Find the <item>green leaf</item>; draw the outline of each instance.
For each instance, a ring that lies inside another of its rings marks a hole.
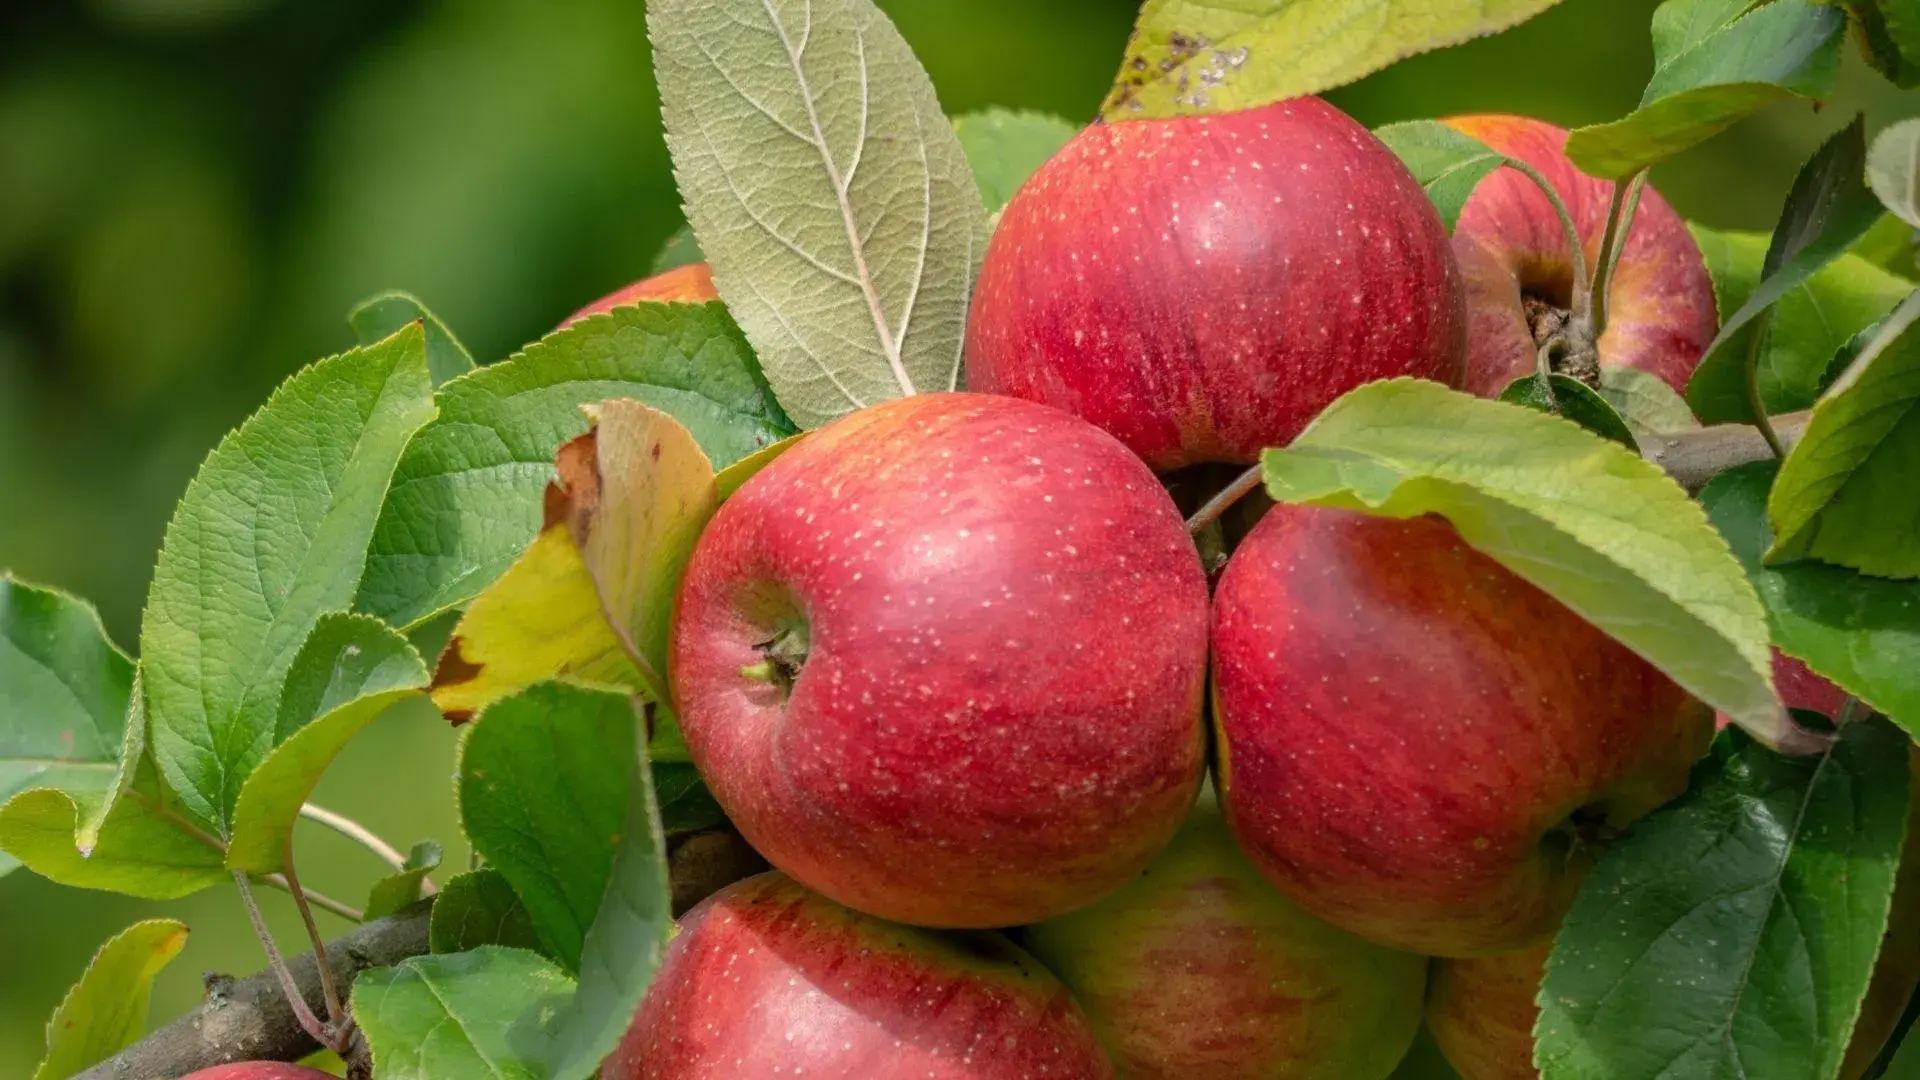
[[[1920,229],[1920,119],[1909,119],[1886,128],[1875,139],[1866,164],[1867,177],[1874,193],[1887,209],[1912,228]]]
[[[1882,211],[1863,181],[1866,152],[1864,121],[1859,119],[1832,138],[1800,169],[1762,261],[1760,280],[1737,310],[1727,316],[1689,383],[1688,393],[1696,408],[1710,411],[1715,421],[1752,423],[1751,407],[1746,394],[1746,369],[1755,336],[1767,333],[1763,316],[1825,266],[1846,253],[1877,221]],[[1741,391],[1736,401],[1729,399],[1728,386],[1737,385]]]
[[[422,693],[429,679],[424,663],[403,636],[372,617],[336,612],[322,616],[289,670],[278,720],[278,743],[244,783],[237,800],[227,858],[228,867],[260,875],[283,871],[294,822],[326,768],[348,741],[388,707]]]
[[[146,1031],[153,979],[183,948],[189,933],[185,925],[169,918],[137,922],[105,943],[94,956],[80,980],[69,990],[47,1025],[48,1052],[31,1080],[61,1080],[95,1065],[137,1041]]]
[[[1600,857],[1560,931],[1541,992],[1536,1054],[1543,1080],[1653,1080],[1657,1077],[1833,1078],[1840,1068],[1885,929],[1904,833],[1909,795],[1907,739],[1876,718],[1848,724],[1831,750],[1815,757],[1785,759],[1732,730],[1722,735],[1685,796],[1643,821]]]
[[[114,781],[104,774],[88,785],[75,784],[69,789],[35,788],[18,794],[0,809],[0,848],[36,874],[62,885],[116,892],[144,899],[169,901],[230,880],[219,841],[188,821],[183,809],[166,789],[150,760],[142,760],[132,783],[106,813],[94,847],[83,855],[74,838],[84,816],[98,812]]]
[[[1700,510],[1671,479],[1633,452],[1558,419],[1499,402],[1486,401],[1422,380],[1398,379],[1365,385],[1336,400],[1286,449],[1269,449],[1263,457],[1267,488],[1276,501],[1327,506],[1404,518],[1434,512],[1448,519],[1467,542],[1538,587],[1655,665],[1686,689],[1763,737],[1792,745],[1799,730],[1789,723],[1772,690],[1765,623],[1757,597]]]
[[[1429,1030],[1423,1025],[1406,1057],[1387,1080],[1461,1080],[1460,1076],[1447,1060],[1435,1042]]]
[[[434,415],[421,329],[414,325],[379,344],[319,362],[286,381],[257,413],[221,443],[200,468],[168,527],[143,618],[141,648],[152,748],[163,773],[193,817],[225,836],[241,784],[274,747],[276,714],[287,669],[322,613],[351,606],[390,480],[408,442]]]
[[[1920,233],[1897,216],[1886,212],[1856,244],[1851,252],[1878,268],[1911,280],[1920,277],[1920,265],[1916,265],[1916,244],[1920,242]]]
[[[624,824],[601,901],[580,953],[578,989],[557,1014],[548,1061],[549,1080],[587,1080],[620,1042],[658,968],[674,928],[665,836],[650,767],[645,755],[635,753],[630,760],[631,773]]]
[[[1686,399],[1705,423],[1742,422],[1749,417],[1744,366],[1751,335],[1766,330],[1759,363],[1759,389],[1764,409],[1775,415],[1811,407],[1820,394],[1831,360],[1854,336],[1886,314],[1913,285],[1854,256],[1843,255],[1785,294],[1774,308],[1765,328],[1749,325],[1715,351],[1715,358],[1702,364],[1689,382]],[[1732,311],[1746,304],[1758,284],[1768,240],[1755,233],[1721,233],[1695,226],[1693,230],[1714,283],[1719,310]]]
[[[1383,126],[1373,131],[1407,166],[1426,191],[1450,233],[1454,229],[1466,203],[1481,181],[1506,162],[1505,156],[1494,152],[1479,140],[1433,120],[1418,120]]]
[[[1292,0],[1149,0],[1143,5],[1114,88],[1101,109],[1109,121],[1244,109],[1342,86],[1413,55],[1506,30],[1555,5],[1556,0]]]
[[[660,738],[657,732],[650,749],[655,787],[664,829],[671,836],[718,827],[728,820],[692,764],[663,761],[659,748]]]
[[[429,938],[432,952],[438,954],[464,952],[486,944],[538,950],[539,942],[526,908],[505,877],[496,869],[484,868],[460,874],[448,880],[437,896],[430,915]]]
[[[599,907],[625,826],[632,760],[636,756],[637,722],[629,701],[622,696],[552,682],[539,684],[487,707],[463,742],[457,778],[462,822],[475,849],[509,881],[526,906],[542,947],[569,971],[579,971],[583,942]]]
[[[1701,426],[1684,399],[1658,376],[1632,368],[1602,367],[1599,374],[1600,382],[1599,394],[1620,415],[1636,438],[1680,432]]]
[[[62,592],[29,585],[0,573],[0,804],[32,787],[95,789],[118,769],[135,678],[134,665],[107,636],[93,607]],[[20,864],[0,852],[0,875]]]
[[[1079,130],[1075,124],[1060,117],[1032,111],[992,108],[954,118],[953,125],[989,214],[1001,211],[1027,179],[1069,142]]]
[[[683,224],[669,238],[656,255],[650,270],[650,275],[658,275],[688,265],[705,261],[705,257],[699,248],[690,225]]]
[[[1849,567],[1874,576],[1907,579],[1920,578],[1920,501],[1914,498],[1914,479],[1920,475],[1920,325],[1920,292],[1915,293],[1889,318],[1815,407],[1803,435],[1784,461],[1769,498],[1768,516],[1777,540],[1764,559],[1768,564],[1804,556]]]
[[[420,322],[424,327],[426,359],[432,382],[437,386],[473,370],[476,365],[470,353],[451,331],[414,296],[403,291],[389,291],[372,296],[362,301],[348,313],[348,322],[362,346],[372,345],[400,331],[409,323]]]
[[[1778,464],[1769,460],[1739,467],[1717,476],[1701,493],[1700,500],[1754,584],[1766,608],[1775,644],[1785,653],[1915,734],[1920,736],[1920,583],[1879,580],[1836,566],[1807,561],[1767,568],[1760,561],[1773,540],[1763,511]]]
[[[730,464],[794,432],[763,382],[750,349],[720,304],[636,304],[572,324],[510,358],[447,384],[435,395],[441,416],[407,448],[377,529],[355,608],[407,629],[472,599],[518,558],[541,530],[541,494],[552,476],[557,448],[588,428],[579,406],[612,398],[634,398],[666,412],[686,426],[716,466]]]
[[[1599,392],[1572,377],[1553,373],[1546,381],[1552,390],[1546,389],[1538,375],[1523,376],[1512,383],[1500,394],[1498,400],[1519,405],[1573,422],[1588,431],[1637,451],[1637,443],[1625,420]]]
[[[422,895],[422,885],[427,875],[440,866],[444,854],[440,844],[430,841],[423,841],[413,846],[399,871],[378,880],[371,886],[367,903],[363,911],[364,917],[369,920],[392,914],[419,900]]]
[[[654,0],[646,8],[668,145],[689,219],[714,271],[715,286],[749,338],[782,405],[803,427],[815,427],[861,406],[919,391],[951,390],[960,384],[962,338],[972,285],[987,238],[987,217],[961,146],[912,50],[871,0]]]
[[[1839,64],[1846,18],[1833,8],[1803,0],[1774,0],[1761,6],[1729,0],[1668,0],[1656,14],[1655,70],[1637,109],[1622,120],[1573,130],[1565,152],[1584,173],[1608,179],[1628,176],[1692,147],[1769,104],[1791,97],[1823,99],[1832,91]]]
[[[541,1063],[550,1037],[546,1029],[555,1008],[572,986],[571,980],[544,958],[524,950],[484,946],[467,952],[410,958],[393,967],[368,970],[357,978],[351,991],[354,1014],[368,1041],[376,1074],[383,1080],[446,1080],[453,1077],[484,1077],[488,1080],[547,1080]]]

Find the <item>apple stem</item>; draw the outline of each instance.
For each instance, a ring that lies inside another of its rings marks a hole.
[[[1771,328],[1770,312],[1766,312],[1758,319],[1751,332],[1745,366],[1747,398],[1754,425],[1775,457],[1780,460],[1786,458],[1786,450],[1769,417],[1761,397],[1758,378],[1758,367],[1763,342],[1769,337]]]
[[[1197,535],[1214,523],[1236,502],[1259,486],[1263,479],[1263,466],[1256,464],[1245,471],[1198,509],[1186,522],[1189,533]]]
[[[1602,237],[1589,300],[1589,319],[1595,342],[1605,331],[1611,280],[1617,266],[1640,201],[1647,175],[1645,169],[1616,181],[1610,202],[1606,227]]]
[[[243,905],[268,958],[268,965],[279,984],[297,1021],[310,1037],[323,1046],[330,1046],[330,1038],[325,1026],[309,1007],[284,959],[280,953],[249,886],[246,872],[237,870],[233,874]]]
[[[778,688],[783,696],[790,695],[810,652],[810,632],[805,622],[797,622],[779,628],[770,639],[754,647],[764,659],[756,663],[742,667],[738,672],[742,677],[768,683]]]
[[[337,1050],[345,1045],[341,1035],[347,1030],[348,1021],[326,954],[324,941],[320,934],[305,893],[300,886],[294,862],[290,831],[284,846],[284,874],[296,907],[304,925],[320,971],[323,995],[334,1039],[328,1046]]]
[[[1588,290],[1588,272],[1583,244],[1577,224],[1569,208],[1551,181],[1535,168],[1524,161],[1509,156],[1503,158],[1503,164],[1525,175],[1538,187],[1549,202],[1560,220],[1568,245],[1573,280],[1572,293],[1576,315],[1581,313],[1583,298]]]

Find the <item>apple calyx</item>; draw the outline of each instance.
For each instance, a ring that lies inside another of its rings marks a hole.
[[[779,690],[783,700],[790,695],[810,652],[810,633],[806,623],[796,622],[779,628],[771,638],[754,646],[763,658],[760,662],[740,668],[741,676],[772,684]]]

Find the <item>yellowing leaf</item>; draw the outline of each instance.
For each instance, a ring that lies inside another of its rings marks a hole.
[[[1148,0],[1142,8],[1115,87],[1102,108],[1103,115],[1114,120],[1242,109],[1327,90],[1356,80],[1409,56],[1505,30],[1553,6],[1558,0]]]

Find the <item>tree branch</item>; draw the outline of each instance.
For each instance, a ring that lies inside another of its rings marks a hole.
[[[211,974],[205,978],[207,995],[199,1005],[140,1042],[76,1075],[72,1080],[167,1080],[220,1064],[247,1060],[296,1061],[320,1049],[318,1043],[302,1028],[271,970],[243,979]],[[766,869],[767,864],[730,827],[675,837],[668,854],[674,915],[679,914],[726,885]],[[369,922],[324,945],[335,984],[344,989],[364,970],[392,965],[429,951],[430,897],[396,914]],[[289,958],[287,964],[300,995],[316,1015],[326,1010],[323,983],[312,953]]]
[[[1647,459],[1670,474],[1691,493],[1696,493],[1721,472],[1749,462],[1772,459],[1775,455],[1762,433],[1755,427],[1742,424],[1725,424],[1671,434],[1652,436],[1641,441],[1640,449]],[[1803,433],[1810,413],[1804,411],[1774,417],[1772,426],[1785,448],[1790,449]]]

